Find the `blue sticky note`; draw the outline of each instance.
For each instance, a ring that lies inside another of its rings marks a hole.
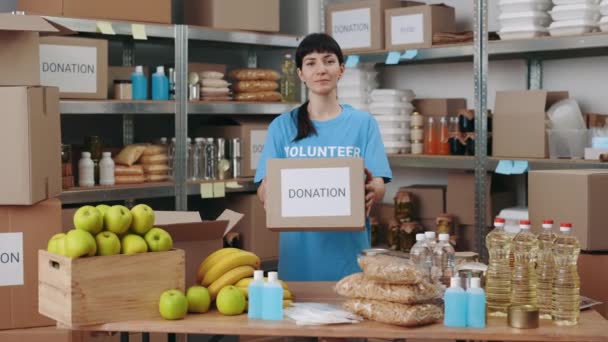
[[[345,63],[345,67],[350,68],[355,68],[359,64],[360,56],[356,55],[349,55]]]
[[[524,161],[516,160],[517,161],[513,161],[512,175],[513,174],[521,174],[525,173],[528,169],[529,165],[528,166],[528,161]]]
[[[501,174],[508,175],[512,174],[513,168],[513,161],[509,160],[500,160],[495,170],[496,173]]]
[[[389,52],[386,59],[385,64],[390,65],[394,65],[399,63],[401,56],[400,52],[392,51],[390,52]]]
[[[401,57],[402,59],[406,59],[409,60],[414,59],[418,54],[418,50],[416,49],[412,49],[414,50],[406,50],[402,56]]]

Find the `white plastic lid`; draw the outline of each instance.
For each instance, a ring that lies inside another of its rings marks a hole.
[[[135,67],[135,72],[138,73],[143,73],[143,66],[139,65]]]
[[[440,123],[444,124],[442,123],[446,123],[446,117],[441,117],[440,122]]]
[[[499,15],[498,19],[500,20],[513,19],[534,18],[549,18],[549,16],[546,12],[538,11],[525,11],[523,12],[504,12]]]
[[[459,277],[451,277],[450,280],[450,288],[462,287],[461,286],[461,281]]]
[[[572,27],[576,28],[583,27],[593,27],[597,26],[597,21],[595,21],[587,19],[576,19],[578,20],[573,20],[555,21],[551,23],[549,27],[550,29],[561,28],[568,28]]]
[[[481,287],[481,283],[480,278],[476,277],[474,277],[470,279],[470,287],[473,288],[479,288]]]
[[[166,144],[167,140],[167,139],[166,137],[162,137],[161,136],[160,141],[162,144]]]
[[[196,143],[202,143],[204,140],[204,138],[200,137],[196,137],[195,140]]]
[[[254,273],[254,281],[263,281],[264,279],[264,271],[262,270],[255,270]]]
[[[189,143],[193,142],[192,141],[192,140],[189,136],[187,139],[188,144]]]
[[[421,241],[425,240],[425,234],[421,233],[417,233],[419,234],[416,234],[416,241]]]
[[[430,240],[434,241],[436,237],[436,233],[433,231],[428,231],[426,232],[425,233],[425,237],[429,240]]]
[[[164,76],[164,66],[157,66],[156,71],[157,74],[163,74]]]
[[[443,233],[441,234],[439,234],[439,241],[443,241],[445,242],[449,241],[449,236],[450,238],[449,234]]]
[[[271,282],[278,282],[278,272],[269,272],[268,275],[268,281]]]
[[[102,152],[102,157],[106,157],[110,158],[111,156],[111,152]]]
[[[85,158],[89,158],[91,157],[91,153],[89,152],[82,152],[81,155],[81,157]]]
[[[429,117],[428,119],[428,123],[433,123],[434,121],[433,117]]]
[[[171,140],[172,142],[176,142],[176,138],[174,137],[172,137]]]

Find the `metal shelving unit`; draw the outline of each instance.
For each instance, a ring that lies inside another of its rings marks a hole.
[[[174,185],[172,182],[164,182],[160,183],[150,183],[127,185],[107,186],[97,186],[93,188],[76,188],[61,192],[60,198],[63,204],[71,204],[95,202],[113,201],[128,200],[136,198],[154,198],[171,197],[175,196]]]
[[[291,110],[300,104],[296,103],[260,103],[238,102],[188,102],[188,114],[197,114],[220,115],[224,114],[243,115],[261,115],[259,114],[274,115],[279,114]]]
[[[174,114],[176,110],[175,105],[175,101],[131,101],[127,100],[123,101],[117,100],[62,100],[60,103],[60,110],[61,114],[114,114],[123,115],[127,114],[131,115],[144,114]]]
[[[256,192],[257,186],[253,183],[253,179],[230,179],[226,180],[221,180],[198,182],[187,182],[187,195],[201,195],[201,184],[208,183],[206,184],[220,183],[224,184],[223,188],[224,188],[225,193],[251,193]]]

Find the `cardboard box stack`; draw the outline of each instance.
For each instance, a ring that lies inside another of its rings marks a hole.
[[[214,28],[230,30],[247,30],[256,31],[279,32],[280,28],[280,0],[249,0],[245,1],[239,0],[184,0],[184,18],[185,24],[192,25],[205,26]]]

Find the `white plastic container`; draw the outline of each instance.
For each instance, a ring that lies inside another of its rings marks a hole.
[[[571,5],[584,4],[593,6],[597,6],[600,2],[602,0],[553,0],[553,4],[557,6],[558,5]]]
[[[565,21],[557,21],[552,23],[549,28],[549,32],[551,36],[567,36],[580,35],[594,31],[597,27],[597,22],[588,20],[569,20]]]
[[[403,141],[398,141],[396,142],[384,142],[385,152],[388,153],[408,153],[411,149],[411,145],[409,142]]]
[[[339,98],[359,98],[363,97],[367,98],[369,93],[373,88],[357,87],[338,87],[337,92]]]
[[[599,8],[600,14],[604,16],[608,16],[608,0],[603,0]]]
[[[380,129],[387,128],[400,128],[404,129],[409,128],[410,124],[410,117],[407,115],[379,115],[374,117],[378,123]]]
[[[561,129],[563,130],[548,129],[547,131],[548,137],[550,158],[565,158],[580,159],[584,158],[585,147],[589,146],[588,129]]]
[[[501,29],[498,33],[502,40],[515,40],[530,39],[538,37],[546,36],[548,31],[545,27],[539,26],[526,26],[522,27],[505,27]]]
[[[551,12],[550,10],[551,18],[555,21],[578,20],[587,20],[595,22],[599,20],[600,16],[599,10],[597,6],[593,6],[586,4],[577,4],[573,5],[563,5],[555,6]]]
[[[414,110],[414,106],[408,102],[402,102],[382,103],[372,102],[370,105],[370,112],[375,115],[405,115],[409,116]]]
[[[538,11],[528,11],[524,12],[505,12],[499,15],[498,19],[500,24],[500,28],[507,27],[535,26],[541,26],[545,27],[551,23],[551,18],[546,12]]]
[[[370,98],[375,102],[392,102],[396,101],[401,102],[412,102],[415,98],[415,94],[412,90],[390,89],[375,89],[370,92]]]
[[[91,152],[82,152],[81,157],[78,164],[79,170],[79,179],[78,185],[81,187],[91,187],[95,185],[94,172],[94,163],[91,158]]]
[[[608,16],[606,16],[602,18],[599,23],[599,27],[602,32],[608,32]]]
[[[410,132],[409,128],[389,127],[383,127],[385,128],[380,128],[380,131],[381,135],[392,135],[397,134],[410,136]]]
[[[498,5],[501,13],[512,12],[537,11],[545,11],[549,10],[552,6],[551,0],[500,0]]]
[[[102,157],[99,163],[99,173],[100,177],[99,182],[100,185],[105,185],[107,186],[115,184],[115,164],[111,157],[111,152],[103,152]]]

